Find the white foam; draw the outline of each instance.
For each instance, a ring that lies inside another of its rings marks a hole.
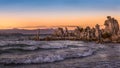
[[[87,56],[92,55],[94,51],[90,49],[86,48],[70,48],[72,49],[58,50],[54,52],[52,51],[53,52],[49,51],[34,53],[27,54],[17,55],[9,55],[9,58],[8,55],[1,55],[0,58],[0,63],[38,63],[53,62],[63,60],[68,58],[83,57]]]
[[[42,48],[67,48],[69,46],[61,45],[42,45],[38,47]]]
[[[0,49],[6,50],[11,49],[17,49],[30,50],[34,50],[38,48],[41,48],[46,49],[46,50],[36,51],[38,52],[34,51],[36,52],[33,51],[29,53],[21,53],[23,54],[19,53],[21,54],[14,53],[16,54],[9,53],[11,54],[1,54],[0,57],[0,63],[40,63],[53,62],[63,60],[70,58],[84,57],[87,56],[93,55],[93,54],[97,49],[101,48],[105,48],[104,45],[97,46],[96,43],[94,46],[93,43],[90,45],[83,44],[83,42],[73,41],[75,42],[71,41],[48,41],[50,42],[45,41],[41,42],[43,41],[0,41],[0,46],[4,46],[6,47],[1,47]],[[28,46],[17,46],[17,44],[25,44]],[[80,47],[69,47],[69,45],[80,46]],[[16,46],[11,46],[13,45],[7,46],[5,45],[9,45],[7,44],[13,44],[15,45],[16,43]],[[48,49],[53,49],[51,50],[47,50]],[[81,47],[82,45],[84,47]],[[57,49],[54,49],[55,48]]]

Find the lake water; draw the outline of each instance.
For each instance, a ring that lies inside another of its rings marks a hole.
[[[13,64],[17,65],[21,64],[25,65],[26,64],[41,64],[56,63],[56,61],[59,62],[73,59],[74,58],[85,58],[90,56],[95,55],[95,53],[101,50],[104,50],[108,48],[108,47],[113,48],[112,46],[106,46],[106,44],[97,44],[93,42],[74,41],[63,41],[65,40],[61,41],[31,41],[27,40],[29,41],[0,41],[0,63],[3,64]],[[106,55],[107,54],[102,53],[98,55],[105,58],[103,59],[105,59]],[[119,52],[119,46],[117,46]],[[120,44],[115,44],[118,45]]]

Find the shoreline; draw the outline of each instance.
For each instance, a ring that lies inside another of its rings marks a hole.
[[[34,39],[30,39],[30,40],[39,41],[56,41],[67,40],[74,41],[78,41],[91,42],[102,43],[100,44],[105,43],[120,43],[120,41],[113,41],[102,39],[105,41],[99,42],[100,41],[93,39],[95,40],[90,40],[82,39],[78,39],[74,37],[70,38],[69,37],[65,38],[51,38],[45,37],[47,38],[37,39],[39,40]]]

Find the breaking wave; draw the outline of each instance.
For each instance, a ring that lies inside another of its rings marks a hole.
[[[6,55],[8,54],[4,55],[1,55],[0,58],[0,63],[10,64],[11,63],[18,64],[23,63],[27,64],[25,63],[41,63],[52,62],[64,60],[70,58],[75,58],[89,56],[93,54],[95,52],[93,50],[84,48],[79,48],[81,49],[77,48],[70,48],[72,49],[60,50],[54,52],[52,51],[47,52],[49,51],[44,52],[40,52],[31,54],[27,54],[17,55],[18,54],[14,55],[8,55],[10,54]]]
[[[3,51],[7,51],[9,52],[5,53],[4,52],[0,54],[0,63],[9,64],[13,63],[16,64],[20,64],[41,63],[52,62],[59,61],[72,58],[77,58],[84,57],[88,56],[93,55],[96,50],[95,48],[91,48],[84,43],[79,41],[78,42],[72,41],[51,41],[47,42],[43,41],[0,41],[1,45],[0,43],[0,48],[1,52]],[[24,50],[19,52],[15,50]],[[10,52],[10,50],[13,50],[13,52]],[[34,51],[38,49],[39,49],[38,51]],[[28,52],[24,51],[27,50],[28,50]]]
[[[54,43],[56,42],[48,42],[50,43],[43,42],[29,41],[0,41],[0,50],[4,51],[7,50],[30,50],[43,49],[59,49],[71,47],[77,47],[84,46],[80,44],[78,45],[79,44],[75,45],[75,43],[71,43],[71,42],[66,43],[62,42],[63,43],[59,42]]]

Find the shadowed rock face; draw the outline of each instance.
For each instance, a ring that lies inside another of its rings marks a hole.
[[[100,25],[96,24],[95,28],[96,30],[95,35],[98,42],[102,42],[102,33],[100,29]]]
[[[64,33],[64,32],[63,28],[59,28],[55,31],[55,35],[59,37],[63,37]]]
[[[77,26],[75,30],[74,31],[74,35],[78,38],[82,38],[82,36],[83,28]]]
[[[113,23],[114,27],[114,32],[117,36],[119,29],[119,24],[117,20],[113,18],[112,17],[113,21],[114,25]]]
[[[117,20],[113,18],[112,19],[109,15],[107,18],[107,19],[104,24],[105,26],[105,30],[107,33],[111,33],[113,35],[117,35],[119,30],[119,25]]]

